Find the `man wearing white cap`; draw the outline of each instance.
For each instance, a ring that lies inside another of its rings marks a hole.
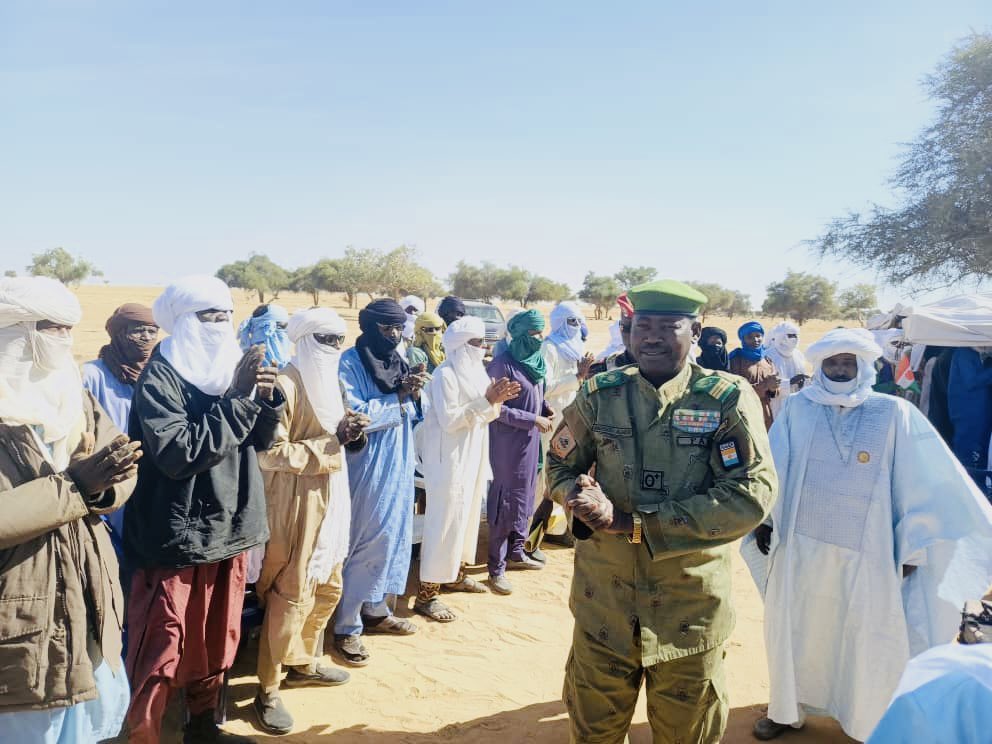
[[[426,307],[424,300],[416,296],[410,295],[401,299],[399,303],[406,314],[407,318],[404,324],[402,335],[403,342],[409,345],[414,338],[415,330],[414,325],[418,316],[425,311]]]
[[[294,721],[278,695],[281,683],[291,687],[314,685],[335,686],[349,681],[347,672],[317,662],[323,652],[318,646],[322,633],[340,598],[342,564],[348,552],[351,508],[347,466],[342,447],[362,448],[368,443],[362,428],[369,423],[368,417],[346,410],[337,372],[347,325],[334,310],[319,307],[294,313],[285,329],[297,352],[281,371],[276,384],[286,403],[273,447],[258,454],[264,479],[270,535],[255,590],[266,609],[260,639],[257,671],[261,688],[253,706],[263,730],[278,735],[290,732]],[[281,674],[284,664],[288,669],[284,683]]]
[[[0,478],[0,502],[3,506],[0,538],[0,741],[74,744],[117,737],[127,708],[129,690],[121,660],[121,611],[123,602],[115,553],[101,516],[117,511],[132,493],[140,448],[117,429],[89,392],[85,392],[72,353],[72,329],[82,317],[78,301],[63,285],[48,278],[0,279]]]
[[[221,731],[214,721],[224,674],[231,667],[239,643],[248,550],[268,539],[264,488],[256,453],[272,446],[283,407],[282,395],[275,387],[277,369],[263,365],[264,347],[252,346],[242,355],[231,319],[234,305],[227,285],[212,276],[190,276],[168,287],[152,306],[156,322],[169,336],[159,343],[136,386],[129,430],[141,440],[146,456],[140,461],[137,486],[125,516],[125,549],[136,568],[128,604],[129,645],[126,665],[134,692],[128,716],[130,742],[157,742],[171,689],[184,686],[190,718],[185,735],[186,742],[243,742],[251,740]]]
[[[414,607],[417,612],[439,622],[452,622],[456,615],[437,598],[443,584],[454,590],[481,593],[485,588],[463,572],[463,564],[475,562],[483,497],[492,478],[489,447],[489,423],[497,418],[502,404],[517,397],[521,385],[504,377],[496,381],[491,380],[485,369],[485,323],[478,317],[466,316],[455,321],[444,333],[443,341],[447,354],[446,360],[436,369],[425,391],[425,416],[421,456],[424,474],[426,495],[425,525],[421,547],[420,588]]]
[[[765,636],[770,670],[770,701],[767,717],[757,720],[753,734],[760,740],[772,739],[791,727],[801,727],[807,712],[835,717],[849,736],[864,741],[881,718],[909,658],[953,636],[964,599],[981,595],[992,576],[992,509],[928,421],[911,405],[898,398],[873,392],[874,362],[882,353],[868,331],[840,329],[829,332],[807,350],[814,370],[810,384],[788,399],[769,433],[781,493],[769,519],[746,540],[742,549],[765,600]]]
[[[806,382],[806,358],[799,349],[800,333],[799,326],[787,320],[774,327],[768,335],[765,358],[773,364],[779,379],[779,393],[769,400],[773,417],[778,415],[789,395],[799,391]]]

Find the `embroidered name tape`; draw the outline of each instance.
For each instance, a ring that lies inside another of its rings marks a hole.
[[[672,426],[677,430],[693,434],[703,434],[715,432],[719,428],[721,421],[721,414],[719,410],[676,409],[672,415]]]
[[[725,441],[718,444],[719,450],[723,466],[727,469],[740,465],[740,460],[737,449],[737,442],[733,439]]]

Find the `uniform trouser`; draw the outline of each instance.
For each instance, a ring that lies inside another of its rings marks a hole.
[[[646,682],[647,712],[654,744],[715,744],[720,741],[727,724],[729,709],[723,667],[725,652],[722,645],[704,652],[643,668],[639,658],[620,655],[576,627],[571,652],[566,666],[563,698],[570,718],[570,741],[574,744],[619,744],[625,741],[642,682]]]
[[[340,599],[342,590],[342,564],[337,564],[327,582],[315,585],[312,595],[299,603],[290,603],[274,592],[269,595],[260,639],[257,669],[260,685],[265,692],[272,692],[279,688],[283,664],[291,666],[309,666],[322,655],[322,649],[317,646]]]

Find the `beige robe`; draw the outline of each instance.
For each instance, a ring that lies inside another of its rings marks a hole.
[[[258,674],[263,689],[270,691],[278,688],[282,664],[306,666],[318,655],[317,642],[341,595],[341,566],[335,567],[327,584],[318,586],[315,580],[308,579],[307,570],[330,499],[330,473],[341,468],[342,451],[338,439],[323,429],[307,397],[299,371],[290,363],[281,372],[276,383],[287,401],[273,448],[257,454],[265,485],[270,535],[256,588],[260,600],[266,607],[259,649]]]

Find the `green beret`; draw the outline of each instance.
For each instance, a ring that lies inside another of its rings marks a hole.
[[[708,300],[705,295],[688,285],[674,280],[663,279],[636,286],[629,290],[628,295],[632,303],[635,313],[661,313],[694,316],[698,314],[700,309]]]

